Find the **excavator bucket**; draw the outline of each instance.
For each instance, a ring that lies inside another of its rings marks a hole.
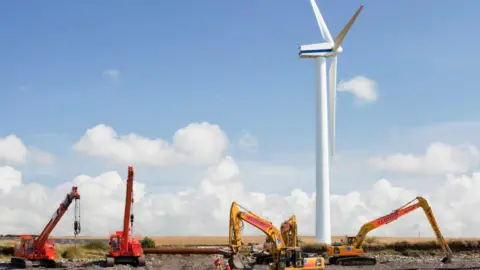
[[[245,266],[242,259],[241,255],[236,255],[238,254],[234,255],[229,259],[229,264],[233,266],[233,269],[244,269],[245,267]]]
[[[452,263],[452,259],[449,257],[444,257],[441,262],[445,264],[449,264]]]

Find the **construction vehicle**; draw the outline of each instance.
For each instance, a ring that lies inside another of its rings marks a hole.
[[[316,270],[325,268],[324,257],[307,257],[301,249],[297,247],[287,247],[279,230],[270,222],[258,216],[254,213],[241,206],[234,201],[231,206],[230,214],[229,235],[229,244],[232,254],[229,260],[229,264],[235,269],[243,269],[251,267],[252,262],[249,261],[245,253],[248,253],[242,240],[243,220],[265,233],[272,243],[273,243],[271,253],[272,260],[269,264],[271,270],[284,270],[305,269]],[[241,212],[240,208],[246,210]]]
[[[426,200],[422,197],[416,197],[415,199],[405,204],[391,213],[364,224],[359,231],[356,236],[347,236],[342,241],[342,243],[335,243],[327,248],[327,255],[329,258],[329,263],[337,265],[376,265],[376,258],[365,257],[365,252],[362,247],[368,233],[377,228],[390,223],[398,219],[398,218],[411,212],[418,208],[422,208],[435,234],[440,246],[446,256],[442,259],[442,263],[452,263],[452,252],[441,233],[431,208]]]
[[[20,235],[20,243],[15,246],[14,255],[11,259],[11,265],[15,268],[25,268],[34,266],[38,266],[52,268],[62,267],[62,263],[56,260],[55,247],[55,243],[53,239],[49,239],[50,235],[71,204],[74,199],[75,201],[75,209],[74,232],[75,237],[81,232],[80,223],[80,206],[79,202],[80,196],[77,187],[72,187],[71,192],[66,197],[59,207],[54,213],[50,220],[44,228],[40,235]]]
[[[132,212],[132,204],[134,203],[133,196],[133,192],[134,170],[132,166],[128,166],[128,172],[126,192],[126,196],[123,225],[123,231],[118,231],[114,234],[110,235],[109,246],[109,252],[106,256],[105,261],[105,267],[111,267],[117,264],[128,264],[136,266],[145,266],[145,258],[141,244],[138,240],[132,238],[130,234],[133,226],[134,216]]]

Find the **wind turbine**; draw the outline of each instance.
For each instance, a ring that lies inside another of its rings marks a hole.
[[[357,11],[335,39],[334,41],[316,4],[315,0],[310,0],[322,37],[326,42],[305,45],[301,45],[299,49],[299,54],[300,58],[314,58],[316,66],[316,241],[327,244],[331,244],[330,202],[330,191],[329,148],[331,148],[331,154],[333,157],[335,150],[335,115],[337,79],[337,55],[343,51],[341,45],[346,35],[364,7],[360,6]],[[328,76],[329,93],[327,95],[327,72],[326,67],[327,58],[332,58]]]

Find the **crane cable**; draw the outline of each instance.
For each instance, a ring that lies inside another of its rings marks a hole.
[[[133,237],[133,232],[134,216],[134,191],[132,186],[132,198],[131,205],[130,222],[130,236]]]
[[[76,236],[81,232],[80,217],[80,201],[77,199],[75,199],[75,205],[74,224],[74,248],[75,258],[77,254],[76,244],[77,242]]]

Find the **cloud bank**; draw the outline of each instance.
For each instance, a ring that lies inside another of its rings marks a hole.
[[[73,186],[78,186],[81,195],[83,235],[94,235],[103,236],[120,228],[123,214],[127,165],[160,167],[173,166],[180,171],[192,166],[201,166],[203,172],[201,178],[193,185],[174,192],[162,191],[162,181],[146,183],[145,179],[137,178],[135,184],[135,223],[134,232],[144,235],[227,235],[229,207],[234,200],[277,225],[293,214],[297,215],[300,235],[314,235],[315,193],[293,188],[288,194],[275,194],[274,190],[266,193],[246,188],[239,176],[250,173],[235,158],[228,154],[229,140],[225,132],[217,125],[205,122],[189,124],[174,133],[170,142],[161,138],[150,139],[134,133],[119,136],[112,127],[102,124],[89,128],[72,147],[79,153],[88,156],[96,156],[125,166],[125,170],[109,171],[96,175],[82,174],[57,186],[48,187],[39,183],[24,183],[21,172],[12,165],[0,166],[0,223],[3,233],[38,233],[56,208]],[[332,216],[332,230],[334,235],[353,234],[367,221],[389,213],[419,195],[424,196],[430,202],[442,231],[447,237],[473,236],[480,233],[478,226],[480,217],[471,214],[471,210],[480,207],[480,172],[467,172],[477,160],[476,148],[433,143],[427,148],[425,155],[395,154],[391,157],[373,157],[370,164],[382,170],[397,170],[414,173],[438,173],[438,184],[424,194],[392,184],[388,179],[379,178],[372,186],[362,189],[352,186],[350,191],[343,194],[333,194],[331,198]],[[417,211],[375,231],[370,235],[416,236],[419,229],[423,236],[434,236],[421,210]],[[69,211],[55,230],[54,235],[71,235],[73,230],[73,212]],[[16,164],[28,157],[28,150],[20,151],[2,151],[2,158]],[[22,149],[19,139],[12,135],[1,140],[3,149]],[[246,226],[246,234],[262,234],[250,226]],[[253,174],[251,181],[262,182],[262,174]],[[25,222],[26,215],[30,219]]]

